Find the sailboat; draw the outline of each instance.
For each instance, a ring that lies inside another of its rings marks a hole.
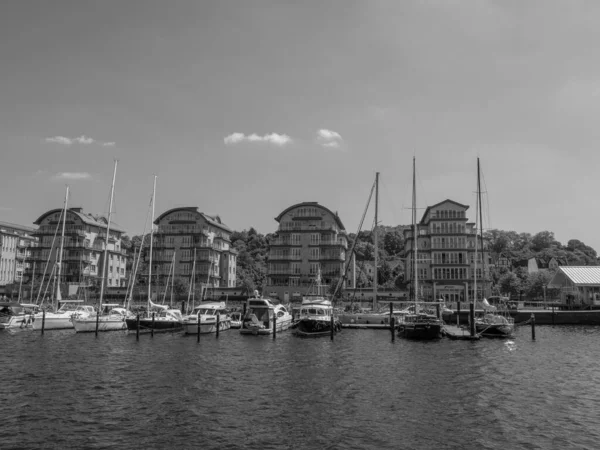
[[[125,321],[128,314],[126,309],[117,304],[109,304],[103,305],[103,299],[108,269],[108,248],[112,211],[117,165],[117,160],[115,160],[111,190],[104,248],[104,257],[100,293],[98,310],[96,314],[83,316],[72,316],[72,322],[76,332],[112,331],[123,330],[127,328]]]
[[[419,290],[418,281],[417,258],[417,232],[416,193],[415,159],[413,156],[413,182],[412,205],[412,225],[413,229],[412,258],[413,283],[412,292],[414,304],[414,312],[401,316],[398,326],[398,336],[411,339],[424,340],[432,340],[441,338],[442,334],[442,321],[435,315],[422,310],[422,305],[419,301],[418,296]]]
[[[150,239],[149,259],[147,313],[145,317],[140,317],[139,322],[139,327],[143,330],[166,331],[177,331],[183,329],[183,318],[181,312],[177,309],[172,309],[168,306],[154,303],[151,298],[152,263],[153,253],[153,243],[154,229],[153,225],[155,210],[156,176],[154,176],[153,192],[152,197],[152,209]],[[138,319],[131,317],[126,319],[126,323],[128,330],[136,330],[138,326]]]
[[[61,216],[62,224],[60,247],[58,251],[58,261],[56,265],[53,269],[51,275],[56,273],[55,283],[56,291],[56,303],[54,311],[40,312],[34,315],[33,329],[38,330],[45,329],[43,330],[62,329],[70,329],[74,327],[71,319],[73,315],[84,317],[95,313],[93,306],[87,305],[82,305],[83,300],[63,300],[61,294],[60,286],[62,269],[62,262],[65,228],[67,218],[69,189],[67,185],[63,211]],[[40,285],[40,293],[42,287]],[[50,258],[52,251],[50,251]]]
[[[485,337],[511,337],[514,332],[514,320],[509,314],[508,309],[508,305],[502,305],[494,306],[489,303],[486,298],[483,298],[482,305],[484,311],[483,315],[475,318],[475,328],[477,333]],[[478,227],[476,228],[475,259],[474,296],[476,302],[477,297],[477,259],[478,241],[481,247],[483,276],[485,280],[485,255],[483,241],[482,216],[481,187],[481,178],[480,161],[477,157],[477,195]],[[504,306],[503,310],[497,309]],[[481,290],[483,295],[484,289]]]
[[[303,297],[300,310],[299,319],[294,325],[294,335],[302,337],[318,337],[331,335],[332,329],[334,333],[341,331],[342,327],[341,323],[335,314],[331,300],[326,297],[322,292],[323,286],[321,282],[321,272],[319,267],[317,272],[317,276],[308,293]]]

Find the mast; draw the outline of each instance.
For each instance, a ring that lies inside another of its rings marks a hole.
[[[151,291],[152,269],[152,261],[153,245],[154,223],[153,225],[155,210],[155,202],[156,182],[158,176],[154,175],[153,191],[152,200],[152,212],[150,224],[151,229],[150,232],[150,246],[149,265],[148,288],[148,308],[147,310],[149,315],[151,305]],[[142,245],[143,247],[143,240]]]
[[[192,273],[188,292],[187,305],[187,310],[189,310],[190,306],[190,298],[192,294],[193,290],[195,275],[196,252],[196,249],[194,246],[194,255],[192,269]]]
[[[114,169],[110,195],[109,210],[108,214],[106,231],[104,255],[103,268],[100,291],[99,304],[97,315],[101,315],[103,298],[105,285],[108,274],[107,275],[108,265],[108,248],[110,228],[113,202],[115,181],[116,179],[116,175],[118,160],[115,159]]]
[[[64,205],[64,209],[62,226],[60,246],[58,258],[58,267],[56,279],[58,281],[56,284],[56,296],[57,302],[63,298],[61,298],[60,285],[62,269],[62,258],[64,242],[65,226],[66,223],[67,207],[69,191],[69,187],[67,184]],[[58,304],[57,307],[58,310]]]
[[[477,157],[477,181],[478,215],[479,241],[481,246],[482,268],[482,300],[485,294],[485,260],[483,236],[482,206],[481,196],[482,192],[481,193],[480,161]],[[477,264],[477,242],[476,247],[475,264]],[[475,278],[476,280],[476,273]],[[477,240],[477,234],[476,237]]]
[[[375,249],[374,260],[374,273],[373,290],[374,294],[373,301],[373,311],[376,311],[378,303],[377,301],[378,285],[378,192],[379,176],[379,172],[376,173],[375,188],[375,215],[374,238],[374,245]]]
[[[415,157],[413,157],[413,182],[412,205],[412,212],[413,234],[413,267],[414,287],[415,313],[417,313],[416,307],[418,299],[418,281],[417,258],[417,237],[416,204],[416,177],[415,173],[416,169]]]
[[[33,263],[33,268],[32,272],[31,285],[30,302],[32,303],[34,302],[33,298],[34,288],[35,278],[36,264],[36,260],[34,260]]]

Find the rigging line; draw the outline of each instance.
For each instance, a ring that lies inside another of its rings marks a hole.
[[[352,256],[354,252],[358,238],[358,234],[362,228],[365,219],[376,185],[376,181],[374,181],[368,199],[367,204],[364,211],[359,224],[358,230],[351,249],[348,255],[348,261]],[[338,282],[333,294],[333,300],[341,287],[346,277],[348,270],[348,265],[346,261],[344,261],[343,266],[344,267],[342,275],[338,280]]]
[[[152,199],[151,197],[148,207],[147,214],[145,222],[139,249],[137,263],[135,257],[135,247],[134,250],[133,272],[133,276],[131,276],[131,291],[129,295],[129,299],[125,301],[128,303],[126,309],[128,309],[132,300],[135,281],[141,258],[149,220],[151,212],[152,203]]]
[[[51,257],[52,252],[54,248],[55,243],[58,231],[64,212],[64,208],[62,208],[57,225],[50,248],[48,256],[44,270],[37,297],[36,298],[36,304],[42,306],[39,302],[41,292],[43,288],[44,281],[47,271]],[[49,277],[52,278],[52,273],[55,271],[53,270]],[[51,283],[48,281],[48,285]],[[35,273],[34,278],[35,280]],[[42,301],[43,304],[43,298]]]

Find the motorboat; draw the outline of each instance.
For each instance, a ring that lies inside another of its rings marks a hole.
[[[401,318],[398,324],[398,336],[409,339],[424,340],[434,340],[442,337],[442,322],[436,315],[425,312],[417,312],[415,313],[407,314]]]
[[[233,329],[240,329],[242,326],[242,313],[238,311],[233,311],[235,312],[230,313],[230,327]]]
[[[96,332],[96,324],[98,324],[98,331],[110,331],[127,330],[126,320],[128,317],[132,318],[132,315],[124,308],[117,304],[104,304],[103,307],[106,312],[97,317],[97,314],[91,314],[84,317],[78,317],[76,316],[71,319],[76,332]]]
[[[334,333],[341,331],[342,325],[338,318],[334,315],[334,311],[330,300],[323,298],[319,299],[311,298],[304,298],[300,310],[299,319],[294,325],[294,335],[302,337],[315,337],[328,336]]]
[[[0,329],[21,328],[31,328],[33,323],[34,315],[34,311],[37,307],[37,305],[29,304],[21,304],[17,302],[0,302]]]
[[[273,334],[273,322],[275,319],[275,328],[276,332],[287,330],[292,325],[292,316],[285,306],[272,303],[268,298],[259,297],[257,291],[255,297],[249,298],[247,302],[246,314],[243,319],[240,334],[265,335]]]
[[[200,321],[200,334],[213,333],[217,331],[217,326],[219,331],[227,330],[231,328],[231,320],[225,304],[225,302],[212,302],[203,302],[194,309],[191,314],[183,318],[183,327],[186,334],[198,334],[198,321]]]
[[[62,300],[59,309],[55,312],[48,311],[46,312],[39,312],[34,315],[33,328],[35,330],[41,330],[43,325],[44,330],[66,329],[70,329],[74,328],[72,320],[72,317],[82,318],[91,315],[95,316],[96,312],[93,306],[83,304],[84,300]]]

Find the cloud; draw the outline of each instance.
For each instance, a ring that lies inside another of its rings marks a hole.
[[[261,136],[255,133],[247,135],[243,133],[235,132],[223,138],[226,145],[232,145],[240,143],[244,141],[253,142],[265,142],[273,144],[279,146],[284,146],[292,142],[291,137],[285,134],[272,133]]]
[[[111,147],[116,145],[115,142],[109,142],[99,141],[84,135],[73,138],[62,136],[47,137],[45,140],[46,143],[53,143],[68,146],[75,144],[87,145],[96,144],[107,147]]]
[[[0,211],[9,211],[13,209],[10,207],[6,207],[0,206]]]
[[[343,140],[340,134],[334,131],[326,129],[320,129],[317,133],[317,141],[321,146],[325,148],[336,149],[340,148],[343,142]]]
[[[52,177],[55,180],[81,180],[90,179],[91,175],[87,172],[61,172],[63,173],[58,173]]]

